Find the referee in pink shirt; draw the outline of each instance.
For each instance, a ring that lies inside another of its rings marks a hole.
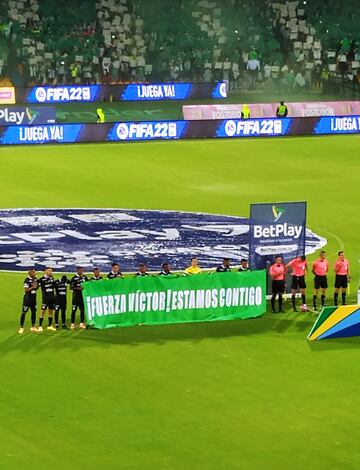
[[[275,304],[276,296],[278,295],[279,312],[284,313],[282,306],[283,298],[283,294],[285,290],[285,283],[286,267],[283,261],[281,256],[276,256],[274,264],[272,264],[270,268],[269,273],[272,279],[272,290],[271,305],[273,313],[277,313],[275,308]]]
[[[292,270],[292,283],[291,287],[292,299],[292,303],[293,311],[295,312],[297,311],[296,306],[296,293],[299,288],[302,300],[302,305],[306,305],[306,295],[305,297],[306,287],[305,276],[307,272],[307,265],[306,256],[298,256],[292,260],[287,264],[287,268]]]
[[[325,304],[326,290],[328,287],[327,275],[329,267],[329,263],[325,256],[326,252],[322,250],[320,253],[319,258],[314,261],[312,265],[312,272],[314,275],[314,284],[313,303],[313,307],[316,312],[317,308],[317,300],[318,292],[321,288],[321,306],[323,307]]]
[[[337,306],[338,304],[338,298],[340,289],[342,293],[342,304],[346,306],[346,290],[351,279],[350,274],[350,265],[349,261],[345,257],[343,251],[338,251],[338,258],[334,265],[335,277],[334,305]]]

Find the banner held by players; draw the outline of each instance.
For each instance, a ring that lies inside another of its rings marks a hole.
[[[266,271],[253,271],[251,272],[231,273],[201,274],[190,276],[154,276],[106,280],[85,283],[83,294],[88,325],[101,329],[116,327],[132,326],[140,324],[148,325],[191,322],[226,320],[251,318],[262,315],[266,310]]]

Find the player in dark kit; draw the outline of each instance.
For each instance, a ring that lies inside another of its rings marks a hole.
[[[80,323],[79,327],[82,329],[86,329],[85,322],[85,310],[83,298],[82,293],[83,288],[82,284],[88,280],[87,276],[84,273],[84,268],[78,266],[77,272],[72,278],[70,282],[70,289],[73,292],[72,301],[71,324],[70,329],[76,329],[75,320],[76,312],[79,307],[80,313]]]
[[[39,287],[38,281],[36,277],[36,270],[32,269],[28,271],[28,277],[25,278],[23,288],[24,286],[24,295],[23,300],[22,311],[20,319],[20,323],[19,334],[24,334],[24,327],[25,319],[26,315],[29,310],[31,311],[31,331],[36,332],[38,331],[35,325],[36,321],[36,292]]]
[[[148,269],[145,263],[140,263],[139,265],[139,269],[135,276],[140,277],[149,276],[148,272],[147,271]]]
[[[172,275],[171,268],[170,264],[166,262],[162,263],[162,269],[160,273],[158,274],[161,276]]]
[[[88,280],[93,281],[98,281],[103,279],[99,268],[95,267],[93,270],[93,276]]]
[[[55,301],[55,328],[58,329],[59,327],[59,312],[61,312],[62,329],[68,329],[66,325],[66,319],[67,297],[67,287],[69,282],[66,275],[62,275],[61,278],[55,281],[55,290],[56,294]]]
[[[239,267],[238,271],[241,272],[249,271],[249,267],[248,260],[246,259],[241,259],[241,263]]]
[[[107,277],[108,279],[112,279],[122,277],[122,273],[121,273],[119,264],[117,263],[112,263],[111,267],[111,271],[108,273]]]
[[[231,272],[230,261],[230,259],[226,258],[224,258],[222,264],[216,268],[216,272]]]
[[[52,331],[56,331],[56,328],[52,325],[53,317],[53,313],[55,305],[55,280],[52,274],[52,267],[46,267],[44,271],[44,275],[39,279],[39,284],[41,288],[42,294],[42,303],[40,316],[39,321],[39,326],[38,331],[40,332],[44,331],[42,326],[46,310],[48,310],[48,325],[47,330]]]

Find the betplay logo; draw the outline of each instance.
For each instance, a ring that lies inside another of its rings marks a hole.
[[[279,220],[283,213],[285,213],[285,209],[282,208],[274,205],[272,206],[272,210],[274,218],[274,222],[277,222]]]

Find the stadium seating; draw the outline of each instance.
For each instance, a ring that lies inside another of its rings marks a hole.
[[[247,87],[249,79],[246,69],[249,60],[259,60],[260,69],[255,78],[256,82],[264,87],[281,85],[283,89],[321,88],[331,75],[357,81],[360,76],[360,48],[357,42],[357,27],[360,19],[356,7],[356,0],[351,0],[340,6],[335,0],[314,2],[258,0],[249,3],[245,0],[226,2],[219,0],[183,0],[176,2],[161,0],[146,2],[138,0],[103,0],[82,2],[75,7],[71,0],[13,0],[1,4],[0,53],[0,77],[10,77],[15,84],[36,83],[113,83],[150,80],[167,81],[189,80],[196,81],[229,80],[231,88]]]

